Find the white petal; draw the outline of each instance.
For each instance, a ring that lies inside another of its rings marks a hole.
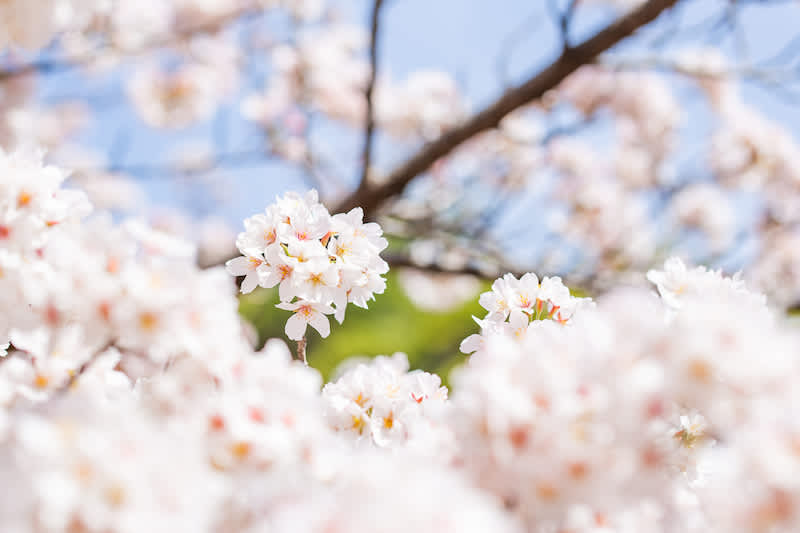
[[[497,306],[497,295],[493,292],[483,292],[479,297],[479,304],[485,309],[490,312],[495,310]]]
[[[483,338],[478,334],[472,334],[463,340],[460,345],[460,352],[468,354],[474,352],[482,348],[483,344]]]
[[[269,266],[266,267],[262,266],[257,270],[258,280],[258,284],[265,288],[271,288],[278,284],[281,280],[279,275],[272,270]]]
[[[359,207],[356,207],[352,209],[347,213],[348,217],[352,217],[356,218],[360,223],[363,219],[363,209]]]
[[[240,289],[243,294],[247,294],[253,291],[258,285],[258,274],[252,270],[251,272],[247,274],[242,282]]]
[[[306,331],[307,323],[297,312],[293,316],[288,319],[285,328],[285,332],[288,338],[298,341],[302,339]]]
[[[288,302],[281,302],[277,304],[274,306],[280,309],[292,311],[296,311],[301,304],[300,302],[296,302],[292,303]]]
[[[320,313],[313,313],[309,319],[309,323],[312,327],[318,331],[322,338],[326,338],[330,333],[330,326],[328,318],[324,315]]]
[[[281,301],[289,301],[294,298],[297,294],[296,288],[292,284],[290,278],[287,278],[280,283],[279,288],[279,297]]]
[[[336,310],[334,316],[338,323],[342,324],[345,317],[346,306],[346,302],[344,305],[337,304]]]
[[[228,261],[225,266],[228,273],[235,276],[239,276],[248,274],[252,270],[251,265],[250,259],[247,257],[242,256],[235,258]]]

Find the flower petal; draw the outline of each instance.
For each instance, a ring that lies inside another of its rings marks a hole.
[[[253,291],[258,285],[258,273],[252,271],[247,274],[242,282],[240,289],[243,294],[247,294]]]
[[[324,315],[320,313],[313,313],[309,319],[309,323],[312,327],[318,331],[322,338],[326,338],[330,333],[330,326],[328,318]]]
[[[226,269],[229,274],[236,276],[240,276],[248,274],[252,270],[251,263],[249,258],[244,256],[240,256],[230,260],[226,262]]]
[[[307,321],[298,313],[296,313],[288,319],[285,328],[285,332],[288,338],[297,341],[301,340],[305,334],[307,326]]]

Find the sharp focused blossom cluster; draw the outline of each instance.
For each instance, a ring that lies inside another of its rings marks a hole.
[[[591,299],[574,297],[558,277],[545,277],[540,281],[534,273],[526,273],[519,279],[509,273],[494,282],[490,291],[480,295],[479,302],[488,313],[484,319],[474,319],[481,327],[481,333],[469,336],[461,344],[461,350],[466,353],[472,353],[482,348],[488,336],[502,334],[520,338],[525,336],[530,331],[549,326],[541,321],[550,321],[563,325],[571,321],[574,314],[582,308],[592,304]]]
[[[317,330],[323,338],[329,335],[330,327],[327,315],[333,314],[340,323],[344,320],[347,304],[351,303],[367,309],[367,302],[385,290],[385,279],[381,276],[388,271],[388,264],[378,255],[388,244],[379,225],[375,223],[364,223],[362,209],[356,208],[345,214],[330,215],[325,207],[319,203],[317,192],[313,190],[304,195],[289,193],[266,208],[265,213],[248,218],[245,222],[246,231],[238,235],[236,245],[242,256],[228,261],[227,268],[231,274],[244,277],[240,289],[245,294],[260,286],[268,288],[278,286],[280,299],[279,308],[295,312],[286,325],[286,334],[290,339],[299,340],[304,337],[308,324]]]

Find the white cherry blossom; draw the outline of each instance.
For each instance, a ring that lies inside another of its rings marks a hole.
[[[281,309],[296,311],[286,324],[286,334],[293,340],[303,339],[308,323],[326,338],[330,331],[327,314],[333,314],[340,323],[344,320],[347,304],[351,303],[366,309],[368,301],[385,290],[385,279],[381,276],[388,271],[388,265],[378,254],[389,245],[377,223],[363,223],[363,211],[359,208],[332,217],[318,199],[317,191],[313,190],[303,195],[289,192],[267,208],[263,214],[258,214],[245,220],[245,230],[236,238],[236,244],[242,256],[227,262],[228,273],[244,277],[241,287],[242,293],[250,292],[258,285],[267,288],[278,286]]]

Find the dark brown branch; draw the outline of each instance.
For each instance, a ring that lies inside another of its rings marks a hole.
[[[377,43],[379,34],[380,12],[382,6],[383,0],[374,0],[371,22],[370,53],[370,75],[366,89],[365,96],[366,101],[365,134],[363,151],[362,156],[362,172],[359,189],[364,188],[368,186],[368,178],[372,157],[373,140],[375,124],[373,96],[377,75],[378,58]]]
[[[301,361],[304,365],[308,366],[306,351],[307,345],[307,340],[304,335],[297,343],[297,359]]]
[[[392,172],[384,184],[377,186],[362,185],[333,210],[337,212],[345,212],[355,207],[362,207],[369,218],[381,204],[389,198],[401,193],[409,182],[426,171],[437,161],[471,138],[485,131],[496,127],[504,117],[513,111],[541,97],[548,91],[554,88],[581,66],[592,62],[602,53],[632,34],[641,27],[653,21],[664,11],[676,4],[679,0],[650,0],[604,28],[591,38],[572,48],[567,49],[549,66],[521,85],[508,90],[496,101],[460,126],[449,131],[434,141],[423,146],[421,150]]]

